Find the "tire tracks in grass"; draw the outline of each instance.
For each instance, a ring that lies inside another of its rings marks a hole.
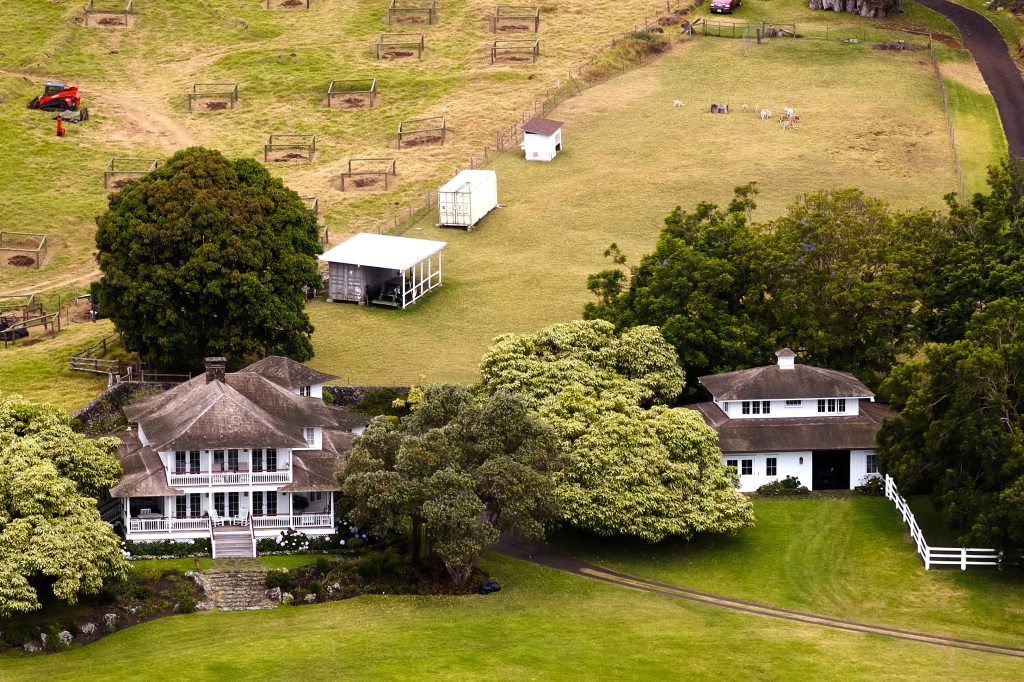
[[[868,634],[937,646],[1015,658],[1024,659],[1024,648],[869,624],[801,611],[777,607],[706,592],[623,573],[568,556],[543,543],[522,539],[505,534],[492,549],[502,554],[550,568],[614,585],[738,612],[853,633]]]

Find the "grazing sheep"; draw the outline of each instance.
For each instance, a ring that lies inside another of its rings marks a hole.
[[[677,99],[678,100],[674,100],[673,105],[674,108],[679,108],[683,107],[683,102]]]
[[[797,114],[797,116],[793,116],[791,119],[792,124],[796,125],[800,123],[800,118]]]
[[[793,125],[793,121],[788,118],[782,118],[781,123],[783,130],[787,130],[792,129]]]
[[[787,118],[792,118],[794,115],[794,109],[790,107],[788,107],[784,109],[784,113]]]
[[[747,113],[748,111],[748,105],[744,104],[743,103],[741,108],[743,113]]]
[[[768,109],[762,109],[760,112],[760,117],[762,121],[769,120],[772,118],[772,112]]]

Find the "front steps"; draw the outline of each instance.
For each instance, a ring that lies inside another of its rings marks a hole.
[[[252,532],[249,526],[214,526],[213,531],[214,548],[213,559],[234,557],[255,558],[252,537]]]

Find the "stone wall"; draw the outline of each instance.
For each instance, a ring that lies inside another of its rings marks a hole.
[[[808,0],[808,8],[813,9],[821,9],[839,12],[848,12],[871,18],[879,18],[903,12],[903,0]]]

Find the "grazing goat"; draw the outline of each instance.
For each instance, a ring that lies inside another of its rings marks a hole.
[[[683,107],[683,102],[677,99],[678,100],[674,100],[673,105],[674,108],[679,108]]]
[[[760,112],[760,117],[762,121],[769,120],[772,118],[772,112],[768,109],[762,109]]]

